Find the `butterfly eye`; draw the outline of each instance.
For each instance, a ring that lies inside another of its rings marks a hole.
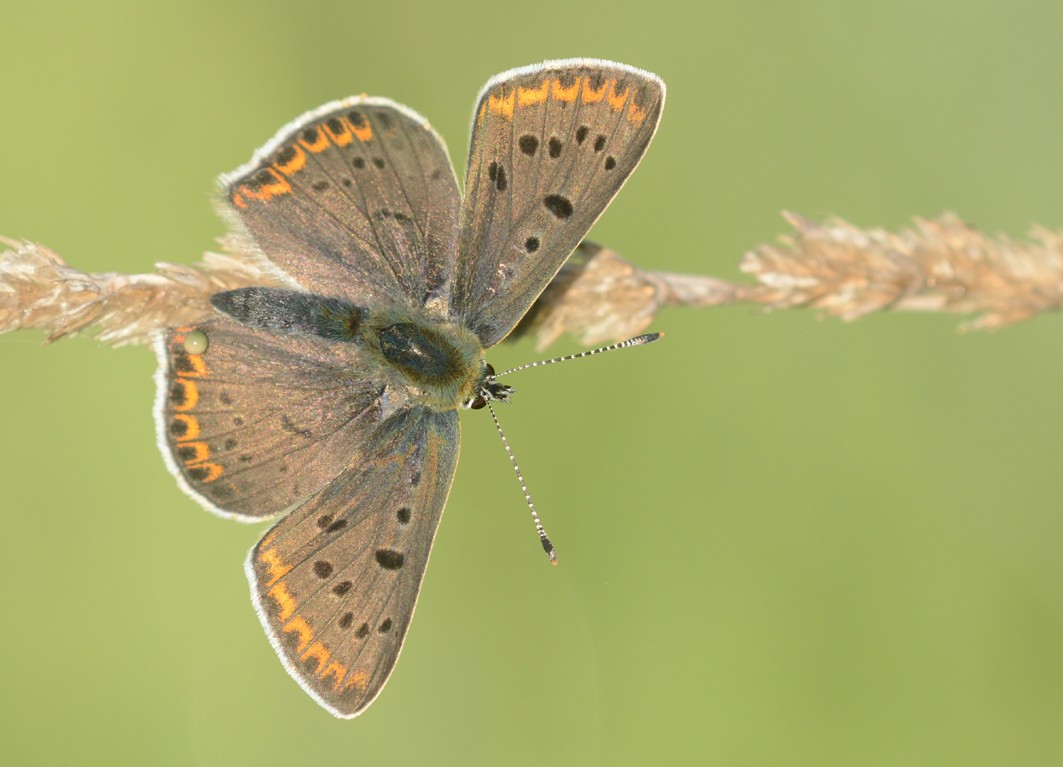
[[[495,370],[490,363],[485,363],[485,376],[490,378],[495,376]]]
[[[472,400],[468,406],[470,409],[477,410],[484,408],[486,406],[487,402],[484,396],[480,395]]]

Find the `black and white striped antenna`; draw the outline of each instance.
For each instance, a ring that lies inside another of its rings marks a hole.
[[[557,553],[541,522],[527,487],[525,480],[495,412],[491,404],[492,400],[508,402],[508,395],[514,391],[511,387],[506,387],[495,384],[495,380],[505,375],[532,368],[591,356],[604,352],[644,345],[663,337],[664,332],[641,335],[619,343],[560,357],[529,363],[495,374],[490,366],[476,402],[472,407],[487,406],[514,470],[531,513],[534,524],[542,546],[549,557],[552,565],[557,565]]]
[[[664,336],[663,332],[644,334],[627,340],[602,347],[565,356],[528,363],[490,376],[495,379],[520,371],[527,369],[596,355],[600,353],[644,345],[655,341]]]

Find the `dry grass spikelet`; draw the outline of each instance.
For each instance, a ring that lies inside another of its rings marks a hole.
[[[836,217],[819,223],[793,213],[783,213],[793,230],[773,243],[756,246],[741,259],[740,269],[756,281],[751,284],[734,283],[707,276],[643,270],[607,248],[583,242],[510,337],[534,336],[541,349],[568,333],[587,346],[629,338],[647,329],[663,308],[755,304],[774,310],[807,307],[850,321],[881,310],[974,314],[963,329],[994,328],[1018,322],[1059,307],[1063,301],[1063,233],[1035,227],[1028,242],[987,236],[950,213],[935,219],[916,219],[912,227],[898,232],[860,228]],[[159,263],[152,274],[85,273],[72,267],[44,246],[0,238],[11,249],[0,253],[0,332],[33,328],[45,330],[49,341],[94,329],[99,339],[114,346],[147,342],[153,332],[164,327],[196,323],[212,314],[209,298],[214,292],[255,285],[279,285],[278,278],[257,258],[242,252],[234,240],[223,241],[226,254],[207,253],[195,267]]]

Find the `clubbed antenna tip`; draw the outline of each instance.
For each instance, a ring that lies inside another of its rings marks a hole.
[[[543,536],[541,539],[541,543],[550,560],[551,565],[555,566],[558,564],[558,560],[556,550],[548,537]]]

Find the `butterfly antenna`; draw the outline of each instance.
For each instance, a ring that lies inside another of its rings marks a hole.
[[[618,343],[569,355],[525,364],[494,375],[493,378],[497,378],[526,369],[551,364],[592,356],[600,353],[648,344],[664,336],[663,332],[641,335]]]
[[[557,556],[556,551],[540,520],[522,474],[490,401],[488,401],[487,406],[500,436],[515,472],[527,503],[530,509],[537,533],[543,548],[549,557],[552,565],[557,565]]]

